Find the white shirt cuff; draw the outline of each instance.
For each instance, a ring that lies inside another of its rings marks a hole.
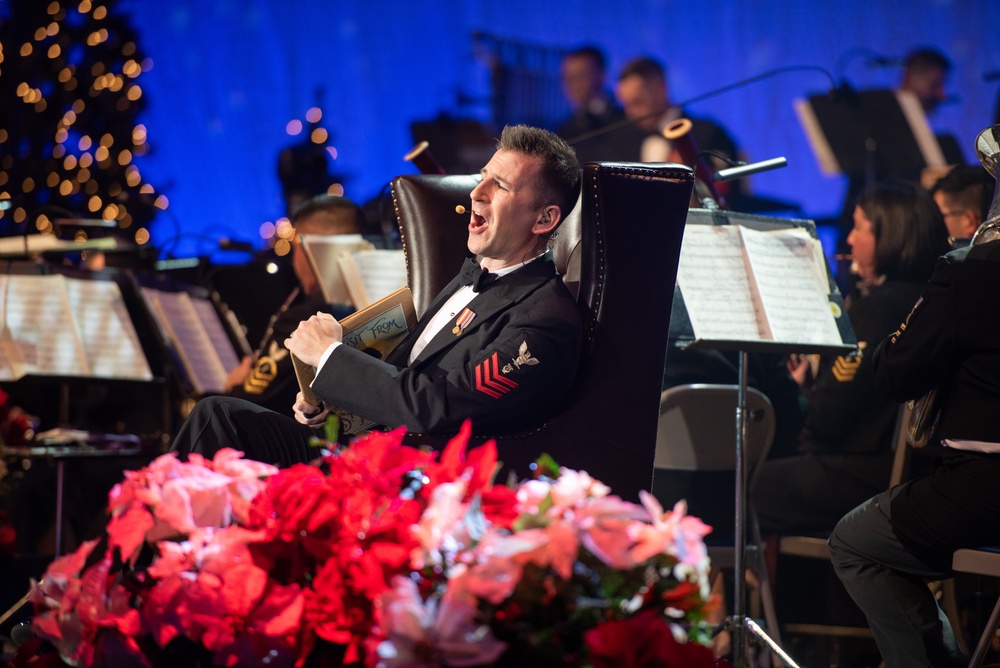
[[[336,348],[343,343],[339,341],[335,341],[325,350],[320,359],[316,372],[317,378],[329,357]],[[313,386],[311,382],[310,387]],[[315,377],[313,381],[315,383]]]

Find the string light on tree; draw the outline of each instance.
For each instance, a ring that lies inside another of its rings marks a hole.
[[[7,16],[0,26],[0,129],[0,182],[9,205],[0,209],[0,234],[24,233],[21,222],[42,233],[53,233],[52,210],[87,217],[97,214],[117,222],[121,230],[136,222],[137,226],[122,237],[140,243],[148,243],[148,230],[158,212],[168,206],[168,200],[142,179],[135,162],[149,151],[147,128],[137,121],[144,102],[140,79],[154,64],[137,49],[137,36],[115,0],[8,0]]]

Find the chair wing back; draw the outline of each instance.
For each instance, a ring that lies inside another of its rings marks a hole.
[[[465,258],[472,256],[467,248],[470,196],[472,190],[480,181],[478,175],[453,175],[416,174],[399,176],[392,183],[392,195],[407,264],[408,282],[419,318],[436,296],[459,271]],[[577,295],[580,281],[581,205],[580,199],[560,225],[550,245],[556,267],[573,294]]]
[[[530,465],[541,453],[550,453],[561,465],[588,471],[624,498],[634,499],[640,489],[651,489],[661,386],[673,289],[693,180],[691,169],[674,164],[626,163],[590,163],[584,166],[577,231],[567,227],[553,246],[557,266],[566,266],[570,278],[579,259],[578,301],[584,315],[585,341],[582,363],[573,388],[549,421],[530,432],[496,439],[503,466],[523,477],[530,473]],[[468,196],[478,177],[469,176],[408,175],[393,181],[393,196],[403,239],[410,279],[418,314],[456,273],[468,253],[465,248],[467,216],[455,216],[455,205],[469,206]],[[445,440],[425,435],[409,435],[408,442],[441,445]],[[575,225],[572,212],[564,224]],[[464,200],[456,191],[465,187]]]
[[[738,385],[689,384],[669,388],[661,394],[660,417],[654,466],[659,469],[690,470],[735,470],[736,416]],[[764,460],[772,444],[775,432],[775,414],[770,400],[758,390],[747,388],[748,417],[745,444],[746,460],[748,464],[748,478],[753,479],[755,471]]]
[[[436,296],[460,270],[465,259],[471,255],[467,248],[470,200],[470,193],[479,182],[478,175],[430,175],[419,174],[396,177],[391,185],[395,211],[399,224],[407,268],[408,282],[412,295],[417,316],[421,316]]]

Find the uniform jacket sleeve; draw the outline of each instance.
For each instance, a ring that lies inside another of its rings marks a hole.
[[[873,452],[889,447],[884,435],[894,424],[898,405],[876,388],[872,372],[872,352],[879,342],[897,327],[920,294],[920,283],[889,281],[872,289],[871,293],[856,300],[849,310],[850,319],[859,343],[860,355],[843,355],[823,360],[812,392],[809,397],[804,437],[808,449],[814,447],[824,451],[851,452]]]
[[[881,343],[874,355],[874,367],[875,379],[879,389],[898,401],[915,399],[924,395],[952,372],[958,343],[958,328],[961,322],[956,313],[959,300],[955,294],[958,262],[966,256],[968,249],[963,249],[940,258],[921,298],[901,325]]]
[[[476,432],[500,435],[520,431],[543,421],[574,379],[579,359],[582,335],[579,308],[550,267],[544,277],[537,276],[540,266],[529,272],[519,271],[509,275],[468,304],[475,316],[467,327],[456,332],[452,325],[446,326],[410,366],[395,366],[343,345],[334,350],[312,387],[323,401],[389,427],[404,425],[412,432],[446,433],[455,431],[465,418],[471,418]]]

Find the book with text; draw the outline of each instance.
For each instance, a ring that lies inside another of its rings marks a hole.
[[[344,331],[343,343],[356,349],[365,351],[380,359],[385,359],[416,325],[417,319],[409,288],[404,286],[365,308],[345,317],[340,321]],[[317,370],[291,354],[294,369],[304,398],[309,402],[318,405],[322,402],[312,392],[311,385]],[[331,406],[326,406],[340,418],[343,434],[356,434],[374,425],[372,421]]]

